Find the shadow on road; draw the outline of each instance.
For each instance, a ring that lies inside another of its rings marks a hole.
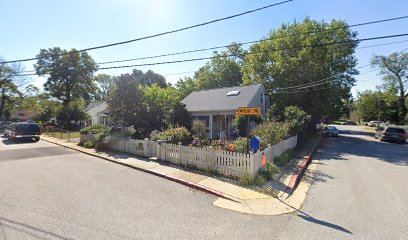
[[[297,216],[307,221],[324,226],[340,231],[350,234],[354,234],[352,232],[338,225],[334,224],[324,221],[314,218],[309,215],[302,212],[302,214],[298,214]]]
[[[297,216],[303,219],[304,220],[330,228],[340,231],[350,234],[354,234],[352,232],[338,225],[321,220],[315,218],[297,208],[294,207],[277,198],[280,202],[293,209],[297,212],[298,212]]]
[[[2,142],[4,145],[8,145],[23,144],[30,144],[37,143],[36,141],[32,140],[22,140],[14,141],[14,142],[10,140],[6,139],[3,139]]]
[[[23,223],[12,220],[2,217],[0,217],[0,225],[3,229],[1,230],[6,231],[6,229],[12,229],[16,231],[24,233],[38,239],[50,239],[50,237],[54,239],[71,240],[73,238],[69,238],[47,231],[39,228]]]
[[[381,142],[377,140],[365,137],[363,136],[372,136],[371,133],[356,131],[349,131],[347,135],[342,135],[336,139],[325,139],[321,149],[322,159],[319,161],[342,160],[348,160],[347,155],[352,155],[362,157],[374,158],[381,161],[399,165],[408,165],[408,147],[406,144],[402,144],[385,142]],[[361,136],[363,132],[365,135]]]
[[[372,132],[361,131],[349,130],[339,130],[339,134],[354,135],[360,135],[365,136],[374,137],[374,133]]]

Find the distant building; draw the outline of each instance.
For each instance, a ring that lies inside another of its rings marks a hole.
[[[207,128],[207,137],[210,139],[217,139],[225,137],[230,138],[233,128],[233,119],[237,112],[239,107],[260,107],[263,118],[270,107],[270,103],[268,97],[265,96],[265,90],[264,86],[260,84],[255,85],[231,87],[207,90],[203,91],[193,92],[181,101],[186,105],[186,108],[191,115],[192,119],[198,119],[206,122]]]
[[[86,112],[90,115],[90,119],[88,123],[88,125],[92,125],[99,124],[108,125],[110,117],[109,118],[107,106],[108,108],[107,102],[103,101],[97,101],[95,102],[91,102],[86,108]]]

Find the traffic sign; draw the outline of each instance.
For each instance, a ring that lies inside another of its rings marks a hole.
[[[259,107],[242,107],[238,108],[238,115],[248,115],[248,116],[252,115],[257,116],[261,115],[261,108]]]

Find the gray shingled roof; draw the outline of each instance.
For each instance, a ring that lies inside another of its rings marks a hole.
[[[236,110],[240,107],[247,107],[257,92],[262,86],[261,84],[256,84],[256,85],[232,87],[193,92],[181,101],[186,105],[187,110],[190,112],[198,112],[221,111],[229,111]],[[227,93],[232,91],[240,91],[239,95],[235,96],[227,96]]]
[[[97,101],[89,103],[86,107],[86,111],[88,111],[94,108],[100,106],[98,105],[104,104],[104,101]]]

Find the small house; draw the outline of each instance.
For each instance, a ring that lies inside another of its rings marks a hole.
[[[108,107],[107,103],[104,101],[94,101],[96,102],[91,102],[86,108],[86,112],[90,115],[90,119],[88,123],[88,125],[92,125],[99,124],[108,125],[109,122]]]
[[[210,139],[215,139],[230,138],[234,130],[233,127],[233,123],[234,117],[240,107],[260,107],[262,117],[265,117],[267,111],[270,107],[270,103],[268,98],[265,94],[265,87],[261,84],[255,84],[255,85],[231,87],[215,89],[193,92],[181,101],[186,105],[187,110],[191,115],[192,120],[197,119],[206,122],[207,130],[207,137]]]

